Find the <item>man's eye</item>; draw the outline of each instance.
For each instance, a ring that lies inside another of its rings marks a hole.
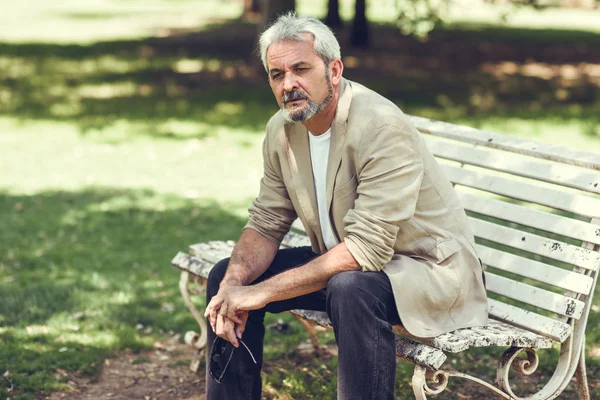
[[[277,73],[273,75],[270,77],[274,80],[281,78],[282,74],[281,73]]]
[[[300,68],[296,68],[296,72],[301,72],[306,70],[309,68],[302,68],[298,67]]]

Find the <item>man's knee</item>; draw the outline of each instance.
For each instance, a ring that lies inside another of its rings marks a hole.
[[[220,283],[223,279],[227,269],[230,260],[231,259],[227,258],[220,261],[210,270],[207,281],[207,294],[209,298],[213,296],[218,292]]]
[[[391,287],[389,283],[389,279],[382,273],[355,271],[347,271],[336,274],[329,280],[327,288],[327,301],[328,305],[355,304],[358,302],[367,301],[369,302],[373,299],[378,299],[385,302],[391,294]]]
[[[361,288],[364,284],[364,272],[360,271],[347,271],[336,274],[330,279],[327,286],[327,302],[328,308],[332,307],[341,306],[342,304],[351,303],[359,298],[361,292]]]
[[[333,294],[346,294],[359,286],[360,286],[361,282],[364,272],[360,271],[347,271],[336,274],[329,281],[327,287],[327,292]]]

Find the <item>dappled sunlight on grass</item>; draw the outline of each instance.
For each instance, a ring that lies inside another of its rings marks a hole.
[[[178,275],[169,265],[170,258],[176,249],[184,249],[188,244],[216,237],[234,239],[244,223],[243,219],[232,215],[209,201],[188,200],[172,195],[160,195],[148,190],[140,191],[109,188],[98,188],[72,192],[45,192],[34,195],[20,195],[0,194],[0,239],[10,245],[10,253],[0,261],[0,298],[0,321],[6,328],[0,334],[0,370],[11,370],[11,378],[22,393],[54,388],[52,370],[59,368],[72,372],[87,373],[96,371],[101,362],[114,351],[126,348],[137,349],[149,348],[157,337],[169,332],[192,330],[194,325],[185,308],[178,292]],[[30,376],[31,367],[39,374],[39,382],[35,383]],[[31,359],[37,357],[47,365],[31,364]],[[96,208],[97,204],[108,204],[102,211]],[[44,247],[43,255],[37,252]]]
[[[4,177],[0,187],[16,193],[32,193],[59,188],[78,191],[85,187],[96,186],[119,187],[125,189],[136,188],[141,190],[137,195],[125,192],[89,206],[99,213],[131,207],[162,207],[163,202],[174,205],[177,201],[172,198],[216,198],[220,203],[235,202],[242,211],[256,193],[262,172],[261,150],[262,136],[203,123],[172,120],[153,126],[149,123],[122,121],[109,126],[91,130],[84,136],[79,135],[77,127],[65,122],[44,121],[24,123],[10,119],[0,119],[0,128],[4,133],[0,137],[3,154],[0,158],[0,175]],[[162,193],[171,193],[173,197],[160,201],[148,200],[143,190],[149,188]],[[85,212],[74,208],[63,217],[76,225]],[[202,141],[192,135],[196,129],[205,129],[208,136]],[[147,131],[154,128],[154,139],[148,138]],[[14,205],[17,211],[27,205]],[[244,171],[239,171],[239,165],[244,165]],[[21,154],[29,154],[25,160]],[[239,163],[230,163],[233,158]]]
[[[78,93],[83,98],[90,98],[107,99],[117,97],[131,96],[137,93],[137,86],[132,82],[121,82],[123,83],[88,85],[83,85],[79,87]]]
[[[162,38],[98,43],[86,46],[0,44],[0,63],[8,72],[7,86],[0,90],[0,112],[21,119],[54,119],[74,123],[83,134],[93,132],[112,142],[125,131],[124,138],[141,135],[185,140],[190,138],[205,139],[213,136],[217,126],[262,133],[267,120],[276,110],[276,103],[268,87],[263,69],[251,50],[255,44],[255,27],[236,21],[201,32],[176,34]],[[537,45],[526,42],[510,43],[495,39],[493,29],[480,35],[480,40],[474,41],[468,37],[469,31],[441,30],[433,33],[427,42],[399,36],[394,27],[374,26],[377,33],[370,51],[346,49],[347,76],[380,92],[399,104],[405,111],[452,121],[473,120],[497,117],[544,120],[548,115],[570,121],[580,120],[582,134],[594,136],[597,129],[584,119],[597,115],[598,60],[583,48],[545,43]],[[576,62],[587,53],[589,62]]]
[[[119,38],[136,38],[160,34],[169,29],[197,29],[214,19],[233,18],[237,17],[241,11],[241,5],[236,2],[222,2],[218,3],[192,0],[165,1],[161,0],[130,0],[125,2],[105,1],[83,2],[75,0],[63,0],[57,3],[38,0],[12,4],[10,8],[0,15],[0,37],[16,42],[37,41],[76,43],[82,43]],[[27,23],[27,29],[23,29],[24,18]]]

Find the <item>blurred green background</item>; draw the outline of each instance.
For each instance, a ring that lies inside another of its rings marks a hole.
[[[178,272],[169,265],[173,255],[190,244],[213,239],[236,239],[244,224],[247,206],[256,193],[261,175],[261,144],[266,121],[277,109],[255,50],[258,18],[243,15],[242,0],[102,0],[49,2],[34,0],[13,3],[0,13],[0,362],[0,397],[19,399],[40,398],[54,390],[69,389],[70,383],[54,374],[59,369],[78,376],[97,376],[105,359],[126,349],[143,352],[156,340],[196,327],[178,292]],[[396,0],[368,1],[369,47],[352,48],[348,39],[355,2],[341,0],[340,13],[345,25],[336,31],[341,43],[346,77],[361,82],[395,101],[405,112],[600,153],[600,10],[588,3],[539,9],[471,0],[451,2],[443,25],[420,37],[404,35],[397,18]],[[264,379],[267,398],[331,398],[335,392],[335,357],[300,357],[295,347],[308,336],[286,315],[292,333],[269,332]],[[592,390],[600,397],[600,321],[597,295],[588,330],[588,354]],[[451,364],[477,370],[493,381],[494,356],[484,352],[456,357]],[[296,0],[297,12],[324,18],[327,11],[327,0]],[[397,385],[399,398],[410,398],[411,365],[399,363]],[[557,352],[543,353],[539,383],[549,376]],[[322,333],[324,343],[334,343],[332,333]],[[457,398],[453,390],[463,383],[455,382],[446,398]],[[572,387],[562,398],[576,398]]]

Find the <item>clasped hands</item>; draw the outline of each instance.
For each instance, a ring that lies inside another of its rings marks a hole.
[[[222,285],[217,293],[211,300],[207,306],[204,316],[207,318],[212,328],[216,335],[232,343],[235,347],[239,346],[238,338],[241,338],[246,326],[249,311],[263,308],[268,303],[268,299],[264,291],[257,285],[247,286],[243,286],[235,284]]]

